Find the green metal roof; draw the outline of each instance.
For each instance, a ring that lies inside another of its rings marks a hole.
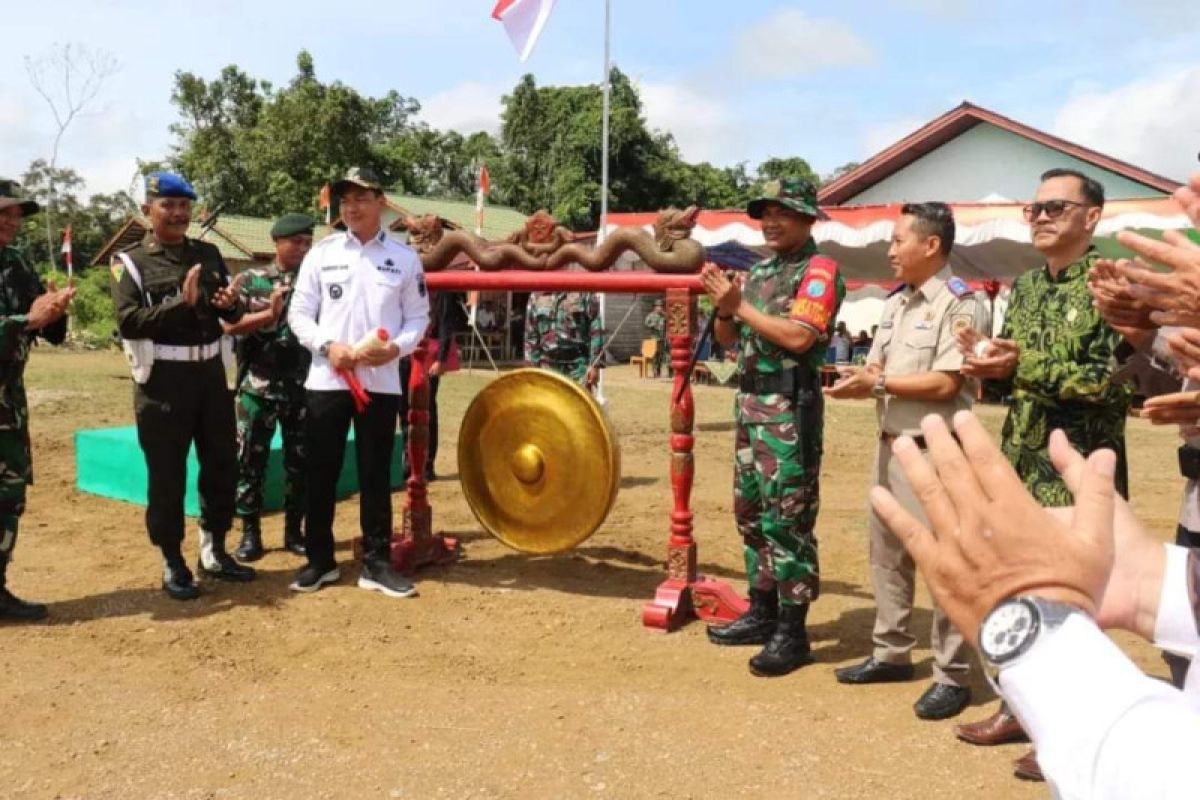
[[[468,231],[475,231],[476,213],[475,203],[471,202],[402,195],[388,193],[387,197],[388,201],[413,216],[420,216],[434,214]],[[484,212],[483,237],[491,241],[501,240],[524,226],[527,216],[514,209],[500,206],[485,205]]]

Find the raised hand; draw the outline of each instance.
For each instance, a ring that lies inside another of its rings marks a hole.
[[[871,501],[876,512],[905,545],[920,568],[936,600],[963,634],[977,643],[981,619],[1000,602],[1011,597],[1032,594],[1075,605],[1093,616],[1101,601],[1112,568],[1115,454],[1107,449],[1095,452],[1087,461],[1076,483],[1076,506],[1069,520],[1057,518],[1038,505],[977,419],[969,412],[958,412],[953,421],[962,446],[957,443],[939,416],[927,416],[921,426],[930,451],[928,461],[909,437],[900,437],[892,448],[931,523],[930,531],[880,486],[872,490]]]

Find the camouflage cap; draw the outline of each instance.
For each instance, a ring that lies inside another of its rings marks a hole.
[[[274,239],[284,238],[303,233],[311,234],[315,227],[316,221],[308,215],[300,213],[288,213],[277,219],[270,230],[270,236]]]
[[[817,204],[817,190],[809,180],[793,177],[786,177],[782,179],[768,181],[763,187],[761,196],[750,201],[747,206],[747,215],[754,219],[762,219],[764,207],[769,203],[776,203],[786,208],[816,219],[829,219]]]
[[[15,206],[20,207],[24,217],[40,212],[40,205],[34,200],[21,197],[22,191],[19,183],[13,180],[5,179],[0,179],[0,210]]]
[[[351,186],[357,186],[379,192],[383,192],[382,181],[374,170],[364,167],[351,167],[343,178],[333,183],[331,189],[336,196],[343,193]]]

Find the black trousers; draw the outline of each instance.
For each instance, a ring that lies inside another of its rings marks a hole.
[[[426,466],[426,470],[432,470],[435,463],[438,450],[438,416],[437,395],[441,377],[429,377],[429,421],[428,452]],[[411,356],[400,359],[400,375],[404,394],[400,398],[398,415],[406,447],[408,439],[408,390],[411,373]]]
[[[366,560],[388,561],[393,521],[390,472],[398,401],[398,395],[370,393],[371,401],[362,414],[355,414],[353,401],[348,391],[310,391],[306,393],[307,415],[305,433],[308,450],[306,548],[309,563],[323,569],[335,565],[333,526],[337,482],[343,464],[347,434],[352,423],[355,431],[356,459],[360,493],[360,522]]]
[[[236,425],[232,392],[227,385],[224,367],[220,356],[201,362],[156,361],[147,383],[135,385],[134,406],[138,437],[148,470],[148,497],[146,524],[151,541],[162,549],[165,555],[177,555],[185,533],[184,506],[187,456],[191,445],[195,444],[199,469],[200,527],[219,536],[228,531],[232,524],[237,473]]]
[[[1182,689],[1188,670],[1191,665],[1191,660],[1183,656],[1167,652],[1163,652],[1163,658],[1171,671],[1171,682],[1177,688]],[[1200,548],[1200,532],[1189,530],[1182,526],[1177,526],[1177,530],[1175,543],[1179,546],[1192,549]]]

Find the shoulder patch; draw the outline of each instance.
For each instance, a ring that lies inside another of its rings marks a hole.
[[[957,298],[962,299],[973,295],[973,291],[967,283],[959,277],[954,276],[946,283],[949,289]]]
[[[110,274],[115,282],[120,282],[125,270],[125,266],[121,258],[114,256],[110,264]]]
[[[832,275],[838,271],[838,263],[833,259],[822,254],[813,255],[809,260],[809,264],[810,268],[824,269],[829,271]]]
[[[901,283],[888,292],[887,297],[891,297],[896,295],[903,291],[907,287],[907,283]]]

